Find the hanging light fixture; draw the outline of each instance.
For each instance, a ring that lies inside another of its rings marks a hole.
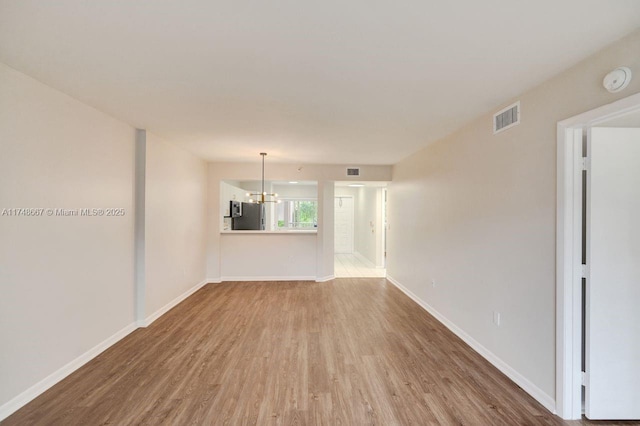
[[[262,170],[261,189],[261,193],[247,193],[246,195],[249,197],[256,197],[256,199],[250,198],[249,200],[250,204],[255,202],[259,204],[270,203],[280,203],[282,200],[276,200],[279,194],[275,193],[267,193],[265,190],[265,175],[264,168],[265,156],[268,154],[263,152],[259,154],[262,156]],[[266,197],[273,197],[273,199],[269,199]]]

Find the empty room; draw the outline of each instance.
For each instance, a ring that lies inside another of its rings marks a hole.
[[[293,425],[640,425],[640,151],[640,3],[636,0],[445,1],[382,1],[232,2],[224,1],[0,0],[0,425]]]

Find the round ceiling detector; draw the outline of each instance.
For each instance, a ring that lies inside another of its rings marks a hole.
[[[607,91],[611,93],[615,93],[620,91],[627,87],[631,80],[632,76],[631,70],[627,67],[619,67],[609,73],[605,76],[603,81],[603,85]]]

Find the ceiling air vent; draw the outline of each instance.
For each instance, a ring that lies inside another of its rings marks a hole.
[[[347,168],[347,176],[360,176],[360,168]]]
[[[520,103],[519,101],[511,105],[494,114],[493,119],[493,133],[495,134],[510,128],[520,123]]]

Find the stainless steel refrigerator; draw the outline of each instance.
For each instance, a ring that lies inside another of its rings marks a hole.
[[[242,212],[240,217],[236,217],[232,219],[232,230],[265,230],[265,222],[264,218],[265,214],[264,205],[256,203],[247,203],[243,202],[241,212]]]

